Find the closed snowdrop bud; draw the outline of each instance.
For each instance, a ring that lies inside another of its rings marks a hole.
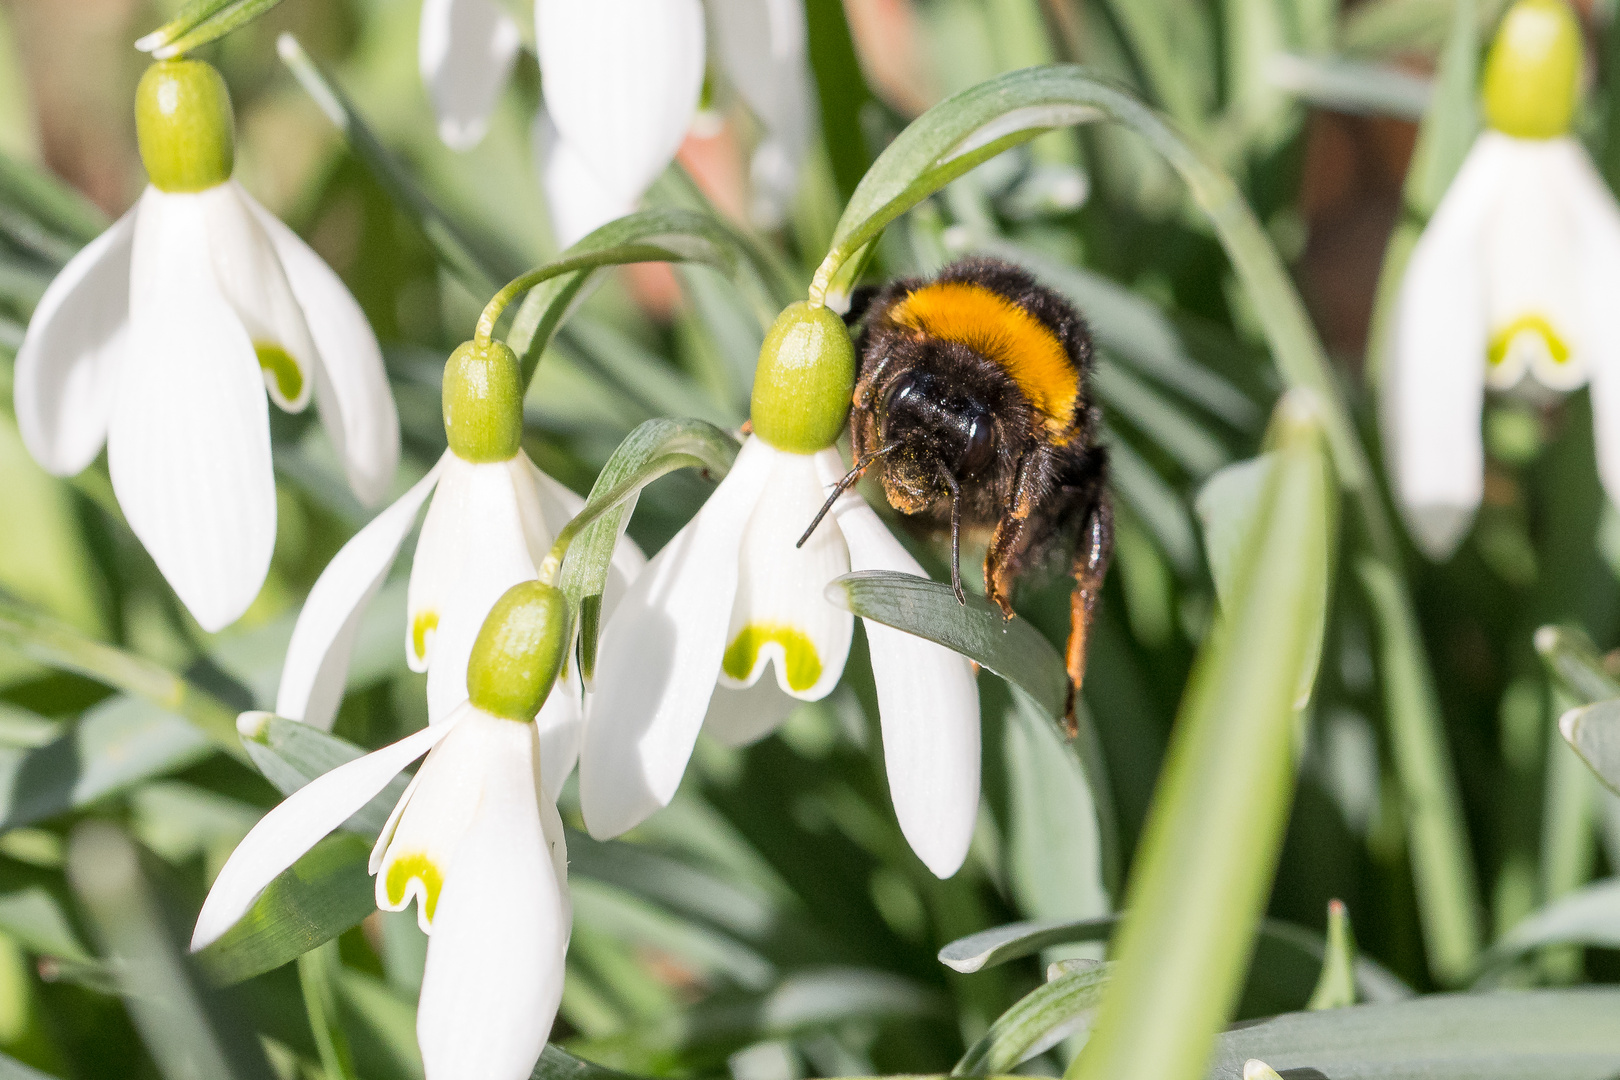
[[[1243,1073],[1243,1080],[1282,1080],[1277,1072],[1264,1062],[1258,1059],[1250,1059],[1245,1062]]]
[[[567,603],[559,588],[536,580],[513,585],[493,606],[474,643],[467,672],[468,697],[473,705],[493,715],[524,722],[532,721],[545,702],[561,670],[569,638]]]
[[[1580,91],[1583,45],[1578,21],[1566,0],[1518,0],[1502,19],[1485,64],[1482,92],[1487,129],[1479,136],[1413,250],[1400,289],[1381,389],[1384,442],[1397,500],[1415,543],[1432,559],[1447,559],[1467,532],[1483,494],[1484,456],[1480,419],[1487,392],[1522,394],[1537,402],[1591,383],[1599,472],[1612,501],[1620,502],[1620,314],[1612,301],[1620,292],[1620,207],[1570,130]]]
[[[496,340],[485,344],[469,341],[457,348],[447,362],[443,380],[443,417],[450,449],[465,462],[480,463],[507,461],[518,452],[522,431],[522,389],[518,359],[508,346]]]
[[[854,349],[842,318],[826,306],[798,302],[785,309],[770,328],[761,350],[752,393],[751,410],[754,433],[777,449],[804,454],[814,453],[834,444],[844,427],[850,406],[855,370]]]
[[[149,66],[137,87],[135,112],[138,140],[143,163],[154,186],[166,193],[193,193],[213,188],[230,178],[234,165],[234,119],[228,89],[217,70],[205,62],[194,60],[165,60]]]

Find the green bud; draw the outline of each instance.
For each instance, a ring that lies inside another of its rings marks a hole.
[[[186,59],[160,61],[149,66],[138,84],[135,106],[137,133],[141,157],[151,181],[161,191],[172,193],[191,193],[209,189],[229,179],[234,167],[234,119],[228,89],[218,71],[206,62]]]
[[[1581,31],[1573,11],[1564,0],[1518,0],[1502,20],[1486,60],[1483,84],[1484,109],[1490,126],[1507,135],[1527,139],[1548,139],[1568,133],[1578,100],[1583,54]]]
[[[509,588],[493,607],[482,625],[471,652],[466,676],[471,704],[493,715],[524,722],[532,720],[546,700],[562,668],[569,639],[567,603],[562,592],[554,586],[532,579]]]
[[[444,371],[442,397],[444,425],[451,450],[463,460],[478,463],[507,461],[519,452],[522,432],[522,388],[519,362],[512,349],[498,340],[481,347],[471,340],[458,347],[449,358]]]
[[[800,453],[813,453],[832,445],[843,430],[851,404],[855,369],[854,347],[841,317],[825,306],[798,302],[781,312],[765,338],[756,370],[751,405],[753,432],[777,449]]]

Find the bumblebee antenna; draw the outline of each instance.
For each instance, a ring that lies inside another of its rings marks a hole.
[[[953,592],[960,605],[965,606],[965,593],[962,585],[960,571],[960,506],[961,492],[959,482],[949,470],[942,470],[942,474],[952,494],[951,511],[951,567]]]
[[[900,442],[892,442],[863,456],[838,482],[829,496],[795,545],[796,549],[801,548],[809,539],[839,497],[857,482],[871,463],[879,457],[899,447]]]

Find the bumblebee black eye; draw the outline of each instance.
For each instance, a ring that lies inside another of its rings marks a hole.
[[[917,410],[926,404],[928,387],[924,384],[929,380],[917,373],[909,372],[896,377],[884,395],[883,410],[884,414],[889,415]]]
[[[994,462],[995,436],[992,419],[988,413],[976,410],[963,417],[964,448],[956,471],[965,478],[978,477],[984,474]]]

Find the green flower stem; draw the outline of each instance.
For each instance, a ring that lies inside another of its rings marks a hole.
[[[1549,725],[1546,761],[1545,804],[1543,810],[1539,901],[1545,906],[1589,883],[1595,854],[1594,818],[1596,790],[1592,773],[1553,723]],[[1573,983],[1580,979],[1583,961],[1579,948],[1565,947],[1546,950],[1541,957],[1542,974],[1551,983]],[[1568,695],[1553,691],[1554,718],[1576,704]]]
[[[520,275],[496,292],[484,309],[478,321],[473,341],[480,346],[487,346],[493,336],[496,324],[507,306],[518,297],[545,281],[572,273],[597,269],[607,266],[639,262],[680,261],[681,256],[664,248],[649,244],[633,244],[585,253],[546,264]]]
[[[192,0],[167,24],[136,42],[136,48],[149,52],[158,60],[172,58],[205,45],[243,26],[266,13],[279,4],[282,0]]]
[[[323,1069],[329,1080],[357,1080],[349,1044],[339,1020],[336,996],[335,975],[341,969],[337,941],[331,940],[300,955],[297,961],[299,981],[311,1029]]]
[[[959,93],[918,118],[890,144],[853,195],[809,291],[812,303],[826,296],[848,262],[894,220],[951,181],[996,154],[1056,127],[1099,119],[1117,121],[1143,138],[1175,169],[1211,223],[1254,306],[1278,370],[1288,386],[1312,391],[1322,411],[1322,422],[1338,480],[1350,497],[1364,555],[1384,589],[1374,604],[1384,627],[1386,709],[1411,841],[1411,851],[1431,970],[1443,982],[1463,977],[1480,945],[1480,918],[1469,844],[1414,609],[1402,572],[1404,551],[1334,373],[1285,266],[1238,188],[1221,167],[1190,144],[1169,121],[1129,92],[1071,64],[1015,71]],[[1421,855],[1434,848],[1456,854],[1426,863]],[[1007,120],[1022,113],[1027,125],[1008,131]],[[960,153],[977,138],[986,144]]]
[[[237,734],[235,710],[163,666],[91,639],[54,620],[16,604],[0,601],[0,643],[35,661],[56,668],[76,672],[121,691],[143,699],[194,724],[202,734],[222,750],[246,764],[249,760]]]

